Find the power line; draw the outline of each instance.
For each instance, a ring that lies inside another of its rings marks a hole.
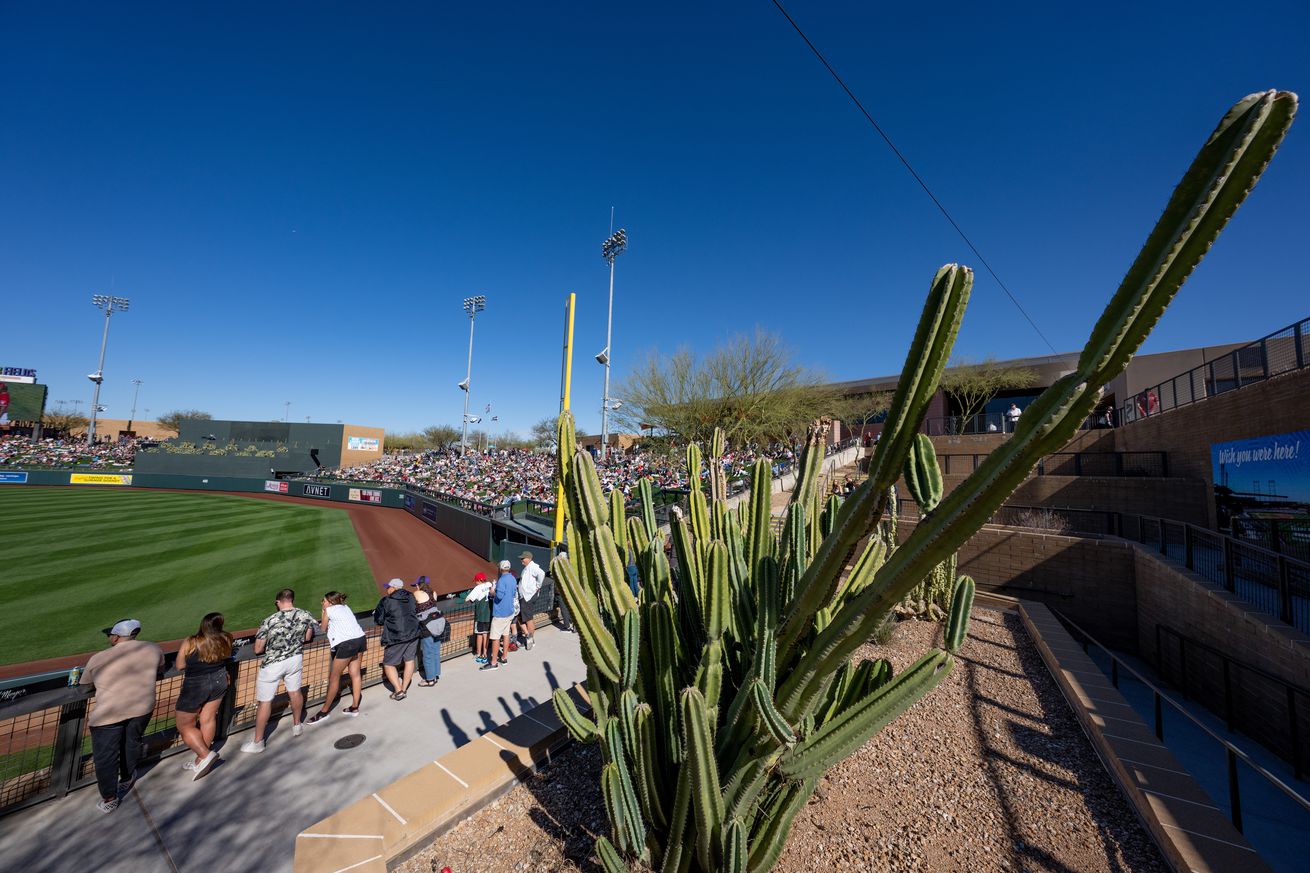
[[[778,0],[771,0],[836,81],[915,180],[1019,311],[1053,354],[1059,354],[1031,317],[942,203],[853,92]]]

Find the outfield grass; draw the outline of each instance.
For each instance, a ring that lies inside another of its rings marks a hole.
[[[94,650],[104,647],[102,629],[127,616],[143,621],[143,638],[165,641],[194,633],[201,617],[211,610],[224,612],[229,630],[254,627],[274,609],[274,593],[285,585],[297,590],[299,604],[317,615],[323,592],[334,589],[348,593],[351,607],[362,610],[376,602],[376,587],[348,514],[340,509],[233,496],[137,490],[0,486],[0,665]]]

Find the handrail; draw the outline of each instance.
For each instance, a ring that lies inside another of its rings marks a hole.
[[[1085,651],[1088,643],[1095,645],[1110,657],[1112,664],[1111,684],[1118,688],[1118,670],[1125,670],[1153,692],[1155,715],[1155,730],[1157,738],[1163,742],[1164,732],[1161,702],[1167,703],[1225,748],[1228,758],[1228,776],[1230,796],[1230,813],[1234,826],[1239,832],[1243,831],[1240,804],[1240,791],[1234,759],[1240,759],[1260,775],[1310,813],[1310,802],[1281,779],[1256,762],[1243,750],[1217,734],[1148,679],[1117,656],[1108,648],[1058,610],[1051,608],[1051,612],[1063,623],[1083,637]]]
[[[1170,410],[1264,381],[1274,376],[1304,368],[1310,364],[1310,348],[1306,347],[1310,334],[1310,317],[1286,326],[1263,337],[1126,398],[1117,410],[1119,426],[1157,416]],[[1279,344],[1283,345],[1281,360],[1271,362],[1270,348]],[[1179,391],[1180,381],[1185,379],[1186,397]],[[1259,362],[1251,363],[1249,359],[1257,357]],[[1243,374],[1251,370],[1259,371],[1248,375]]]

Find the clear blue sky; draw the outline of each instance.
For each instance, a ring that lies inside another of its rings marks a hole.
[[[760,325],[785,337],[799,360],[839,380],[897,372],[934,269],[973,257],[769,2],[596,4],[128,4],[9,3],[0,7],[0,295],[6,308],[0,365],[37,367],[54,400],[90,399],[102,322],[89,295],[109,291],[132,298],[132,311],[114,319],[102,398],[110,417],[128,416],[133,378],[143,378],[139,415],[196,406],[223,418],[291,418],[378,424],[395,431],[460,420],[467,334],[461,298],[485,292],[474,357],[474,408],[493,403],[500,427],[522,431],[556,409],[563,295],[578,292],[576,407],[583,427],[598,429],[607,270],[599,252],[613,204],[631,240],[617,267],[614,350],[616,380],[645,349],[710,348],[727,335]],[[1227,106],[1249,92],[1274,87],[1310,96],[1309,5],[1297,2],[1102,4],[848,4],[793,0],[788,7],[946,203],[1059,351],[1078,348],[1195,151]],[[1161,323],[1148,351],[1254,338],[1310,313],[1302,259],[1310,229],[1310,119],[1302,117],[1266,177]],[[1006,357],[1046,353],[1043,343],[981,269],[958,351]]]

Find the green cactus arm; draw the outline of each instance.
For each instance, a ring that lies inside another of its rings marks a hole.
[[[627,690],[635,687],[641,659],[641,612],[634,608],[620,618],[621,664],[620,684]]]
[[[816,778],[797,783],[784,783],[779,786],[774,797],[755,820],[751,833],[748,866],[749,873],[766,873],[772,868],[783,849],[795,817],[813,794],[818,780]]]
[[[603,804],[610,824],[610,831],[620,853],[630,852],[632,848],[628,840],[629,832],[624,819],[626,809],[622,799],[622,788],[617,766],[611,762],[603,765],[601,775],[601,791]]]
[[[833,493],[827,500],[820,521],[822,537],[825,538],[831,534],[835,526],[836,519],[843,501],[839,495]]]
[[[655,831],[663,833],[668,824],[663,794],[666,774],[660,764],[658,753],[659,744],[656,736],[654,711],[648,703],[639,703],[635,709],[634,716],[637,754],[633,758],[633,766],[643,808]]]
[[[842,712],[780,757],[776,768],[783,777],[794,780],[815,778],[860,747],[866,741],[934,688],[950,671],[952,660],[948,653],[935,649],[885,686]]]
[[[613,488],[609,493],[609,508],[610,528],[621,559],[626,567],[631,556],[627,539],[628,527],[625,522],[626,516],[626,510],[623,492],[617,488]]]
[[[799,505],[808,507],[817,493],[821,467],[824,456],[824,449],[822,444],[823,428],[812,425],[807,429],[806,440],[798,465],[795,482],[789,505]]]
[[[694,441],[689,443],[686,452],[686,471],[689,491],[695,492],[702,491],[701,478],[702,453],[699,445]]]
[[[675,678],[681,671],[672,611],[668,603],[661,602],[650,605],[647,630],[654,669],[654,705],[659,717],[666,758],[676,763],[683,760],[681,737],[677,727],[678,723],[677,685]]]
[[[720,638],[729,619],[730,603],[730,586],[728,577],[729,553],[726,545],[720,541],[713,541],[707,550],[707,569],[703,615],[707,639],[716,641]]]
[[[566,488],[571,471],[570,463],[576,448],[576,441],[574,420],[570,412],[564,410],[557,419],[556,479]]]
[[[723,668],[723,651],[724,645],[722,639],[712,639],[705,644],[694,683],[703,696],[712,716],[716,716],[722,686]],[[713,726],[717,724],[717,717],[711,717],[711,731],[713,734]]]
[[[656,520],[652,485],[649,479],[643,477],[638,483],[638,493],[641,504],[641,519],[645,529],[646,539],[653,539],[659,534],[659,527]]]
[[[1102,384],[1122,370],[1158,320],[1177,291],[1255,185],[1282,142],[1294,118],[1298,101],[1296,94],[1271,90],[1249,95],[1232,107],[1219,122],[1173,193],[1160,219],[1098,322],[1080,358],[1079,371]]]
[[[569,493],[571,501],[576,502],[576,512],[575,519],[583,533],[588,533],[607,524],[609,519],[607,502],[602,491],[593,460],[588,452],[578,451],[573,455],[569,480]]]
[[[878,523],[887,501],[887,489],[898,477],[928,403],[934,395],[966,307],[972,285],[972,270],[949,264],[935,274],[877,449],[871,461],[869,477],[843,505],[832,536],[825,540],[797,588],[797,596],[778,634],[779,649],[790,661],[796,644],[817,612],[829,603],[850,551]]]
[[[748,833],[746,828],[739,819],[733,819],[729,823],[725,833],[724,862],[723,873],[745,873],[748,854],[747,849],[747,841]]]
[[[688,515],[696,547],[703,560],[705,548],[713,538],[708,505],[705,494],[700,491],[691,491],[688,496]]]
[[[707,871],[715,869],[719,860],[724,809],[717,768],[713,752],[712,732],[707,703],[699,690],[689,687],[681,694],[681,712],[687,760],[686,766],[690,768],[692,781],[691,806],[694,816],[697,857],[702,869]]]
[[[628,873],[629,867],[613,844],[605,836],[599,836],[595,845],[596,855],[605,873]]]
[[[682,873],[688,869],[694,856],[694,847],[689,843],[687,831],[693,826],[691,809],[693,786],[693,780],[691,768],[687,763],[678,768],[674,799],[669,821],[668,840],[664,848],[664,857],[660,873]]]
[[[944,648],[953,654],[958,652],[967,636],[970,615],[975,593],[975,581],[970,577],[965,575],[959,577],[954,589],[946,627]]]
[[[640,517],[632,517],[627,519],[626,527],[629,547],[638,558],[645,552],[651,540],[647,535],[645,527]]]
[[[575,621],[588,663],[592,664],[611,682],[618,682],[621,674],[621,666],[618,648],[613,637],[607,629],[594,603],[589,598],[569,558],[565,557],[556,557],[551,564],[552,573]]]
[[[774,546],[772,533],[770,526],[772,491],[772,470],[768,461],[762,459],[755,462],[751,469],[750,523],[748,533],[748,547],[747,560],[751,572],[755,572],[762,559],[773,554]]]
[[[596,723],[579,712],[573,700],[563,688],[557,688],[551,696],[555,711],[573,739],[582,743],[591,743],[599,739],[598,729]]]
[[[942,476],[936,458],[936,450],[930,438],[924,434],[917,434],[911,451],[905,462],[904,477],[911,495],[924,514],[931,513],[942,500],[943,486]]]
[[[600,600],[615,619],[619,619],[635,608],[636,604],[628,579],[625,567],[609,526],[605,525],[592,530],[589,534],[590,550],[593,562],[591,568],[598,584]]]
[[[646,830],[628,765],[621,727],[618,719],[612,719],[606,726],[604,737],[608,760],[606,770],[612,767],[617,777],[617,781],[610,791],[617,789],[619,802],[622,807],[621,824],[625,831],[624,840],[629,851],[639,855],[646,850]]]
[[[749,684],[750,697],[760,724],[778,745],[791,745],[796,739],[794,729],[777,710],[773,702],[771,692],[762,680],[755,678]]]

